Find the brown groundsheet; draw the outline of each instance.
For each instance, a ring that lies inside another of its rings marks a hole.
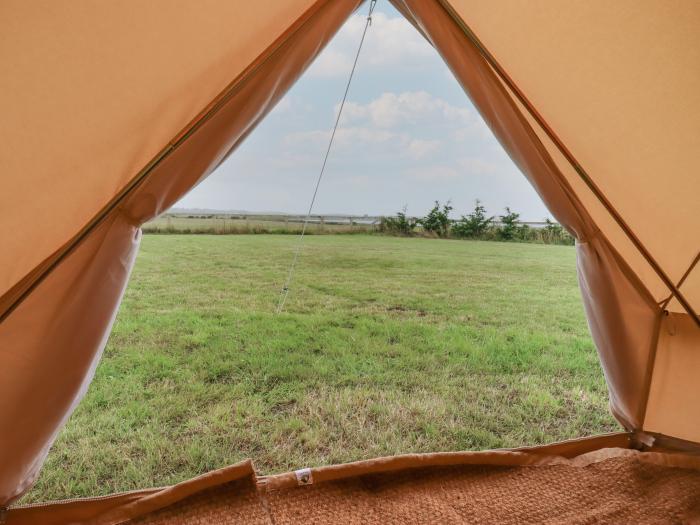
[[[689,450],[680,453],[658,445],[643,453],[629,448],[636,440],[628,433],[617,433],[516,450],[411,454],[373,459],[270,476],[257,476],[250,460],[211,472],[172,486],[124,493],[103,497],[69,500],[11,508],[6,517],[6,525],[58,525],[81,523],[97,525],[136,524],[160,525],[258,523],[272,525],[299,523],[329,524],[342,523],[373,524],[428,523],[700,523],[700,454]]]
[[[565,464],[545,466],[523,466],[467,465],[413,469],[360,476],[300,487],[263,491],[256,497],[253,485],[242,480],[209,490],[132,522],[140,524],[231,524],[236,523],[287,524],[308,523],[321,524],[488,523],[690,523],[700,520],[700,470],[665,466],[644,461],[632,454],[601,460],[584,466]]]
[[[240,479],[221,486],[212,488],[148,515],[129,521],[128,524],[141,524],[158,525],[173,524],[204,525],[239,525],[244,524],[259,525],[271,525],[270,517],[263,505],[254,482],[251,478]]]

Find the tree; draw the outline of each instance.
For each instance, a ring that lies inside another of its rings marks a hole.
[[[509,241],[517,238],[519,231],[519,220],[520,214],[514,212],[508,207],[505,208],[506,214],[500,217],[500,221],[501,225],[498,231],[500,239]]]
[[[441,207],[439,201],[435,201],[434,207],[429,211],[427,215],[418,221],[419,223],[426,231],[434,233],[441,237],[448,237],[450,226],[449,212],[453,209],[449,201]]]
[[[403,210],[397,213],[396,217],[382,217],[381,228],[391,233],[395,233],[408,236],[412,234],[418,222],[415,218],[407,216],[407,206],[403,206]]]
[[[493,217],[486,217],[486,210],[478,198],[475,202],[475,209],[469,214],[463,217],[452,226],[452,233],[458,237],[473,238],[478,238],[484,235],[491,225],[493,221]]]

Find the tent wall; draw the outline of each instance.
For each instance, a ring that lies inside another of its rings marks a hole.
[[[216,62],[192,70],[198,75],[187,79],[176,94],[160,95],[152,103],[148,118],[101,135],[98,151],[64,143],[55,156],[69,155],[100,177],[55,166],[66,187],[60,191],[50,187],[31,196],[19,187],[17,193],[6,226],[28,236],[16,245],[25,253],[54,252],[66,236],[42,231],[47,223],[60,223],[66,234],[75,232],[115,194],[123,195],[102,220],[0,324],[0,345],[3,362],[0,374],[0,505],[15,499],[32,484],[57,433],[86,390],[105,343],[138,246],[139,225],[167,209],[199,181],[212,171],[268,112],[316,56],[358,4],[358,0],[326,0],[306,2],[237,3],[216,1],[199,30],[208,33],[215,18],[227,27],[216,42],[205,41],[200,53],[225,48],[234,64]],[[172,13],[173,23],[148,10],[143,14],[164,31],[158,33],[159,49],[181,42],[178,31],[193,13],[186,9]],[[116,33],[129,33],[131,39],[147,29],[142,20],[130,26],[128,13],[103,21],[104,13],[91,11],[88,1],[81,13],[85,24],[107,25]],[[91,156],[123,141],[141,140],[142,134],[153,147],[148,153],[117,150],[118,169],[102,171]],[[175,128],[194,111],[206,107],[232,78],[236,81],[210,106],[216,109],[183,132]],[[127,184],[148,157],[169,141],[178,147],[165,149],[136,186]],[[42,214],[32,219],[19,209],[26,204],[48,207],[67,221],[50,221]],[[193,104],[187,92],[202,82],[208,86],[209,73],[220,80],[212,90],[202,95]],[[15,12],[18,35],[32,18],[21,5]],[[36,15],[46,27],[60,25],[62,15],[50,12]],[[29,164],[28,172],[33,178],[50,177],[50,167]],[[179,103],[170,108],[164,101],[184,95],[186,111]],[[161,126],[173,112],[181,119],[164,131]],[[119,89],[150,91],[154,86],[129,86],[120,81]],[[16,269],[38,262],[19,256]],[[140,62],[129,66],[145,74],[150,64]],[[189,63],[171,63],[167,67],[188,70]],[[50,165],[52,148],[38,156]],[[167,87],[172,83],[171,75],[165,74],[159,80]],[[200,3],[188,3],[190,9],[207,11]],[[30,119],[23,125],[29,130],[40,125]],[[53,238],[53,244],[34,242],[35,238]],[[101,191],[83,187],[86,180]],[[216,10],[233,5],[233,13]],[[78,217],[70,212],[74,205],[81,212]],[[19,216],[30,222],[19,227]],[[18,165],[6,167],[12,172],[20,169]],[[122,61],[130,57],[119,51]],[[115,115],[100,115],[109,121]],[[30,90],[40,88],[29,82]],[[16,124],[23,130],[19,115]],[[59,44],[56,53],[64,52]]]
[[[663,316],[658,336],[658,343],[644,427],[648,431],[672,436],[690,441],[700,442],[700,433],[698,429],[698,421],[700,417],[700,390],[698,386],[698,372],[700,368],[700,344],[697,337],[697,329],[692,321],[686,315],[671,313]]]

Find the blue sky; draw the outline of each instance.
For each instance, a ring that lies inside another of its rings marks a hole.
[[[506,205],[520,213],[523,220],[537,221],[550,216],[540,199],[503,150],[435,50],[423,38],[386,0],[380,0],[369,29],[313,213],[392,214],[407,205],[409,215],[421,215],[437,200],[452,200],[456,215],[470,211],[478,197],[492,214],[499,214]],[[367,5],[351,17],[318,59],[239,149],[207,179],[183,198],[176,207],[303,213],[307,208],[364,25]]]

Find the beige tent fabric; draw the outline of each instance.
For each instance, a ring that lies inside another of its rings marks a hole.
[[[269,111],[358,4],[360,0],[191,1],[99,4],[85,0],[61,4],[12,0],[0,3],[0,61],[3,65],[0,140],[0,172],[5,174],[0,200],[3,247],[0,256],[0,505],[16,498],[31,485],[58,430],[86,390],[107,337],[138,246],[140,224],[163,211],[212,171]],[[700,4],[691,0],[668,3],[660,0],[574,1],[565,9],[552,1],[392,0],[439,50],[502,144],[558,218],[578,239],[578,269],[586,312],[609,385],[612,410],[624,426],[700,442],[700,406],[694,374],[700,342],[700,329],[663,279],[677,283],[691,310],[700,310],[700,214],[696,213],[700,182],[693,160],[700,144],[700,31]],[[577,159],[610,204],[607,209],[565,155],[562,145]],[[646,258],[611,214],[616,212],[648,253]]]
[[[700,417],[700,389],[698,385],[698,372],[700,368],[700,345],[694,324],[686,315],[671,313],[667,316],[663,316],[659,332],[654,371],[644,425],[645,430],[673,436],[690,441],[700,441],[700,434],[698,430],[698,421]]]
[[[137,7],[129,3],[82,0],[67,2],[9,0],[0,3],[0,61],[3,65],[0,111],[4,122],[0,129],[0,172],[22,174],[5,179],[0,197],[0,216],[3,226],[3,249],[0,253],[0,297],[23,277],[64,245],[100,211],[152,159],[234,79],[316,2],[300,0],[245,2],[148,0]]]
[[[6,502],[20,495],[31,486],[57,433],[88,387],[108,336],[135,257],[140,236],[138,230],[122,216],[116,216],[104,223],[56,270],[40,286],[0,327],[0,343],[3,365],[0,369],[0,467],[0,501]]]
[[[115,524],[122,523],[130,519],[162,509],[199,493],[237,482],[245,485],[255,487],[255,474],[251,461],[247,460],[230,466],[210,472],[172,486],[128,492],[95,499],[84,498],[22,507],[16,507],[9,512],[7,525],[22,524],[64,525],[68,523],[88,523]],[[239,511],[250,511],[239,498],[235,500]],[[237,518],[242,517],[232,508],[231,514]]]
[[[696,153],[700,148],[700,72],[697,66],[700,62],[700,4],[694,0],[680,0],[671,4],[662,0],[573,1],[564,10],[549,0],[510,0],[494,3],[477,0],[450,0],[450,5],[462,17],[594,180],[673,281],[677,283],[700,251],[700,215],[697,211],[700,181],[697,170]],[[610,219],[589,209],[599,228],[607,233]],[[687,291],[688,300],[700,311],[700,296]],[[626,260],[629,253],[625,248],[616,246]]]
[[[249,16],[262,18],[275,29],[269,34],[240,32],[241,41],[229,53],[238,60],[243,52],[253,45],[259,55],[249,55],[246,71],[217,102],[217,111],[177,143],[176,131],[159,145],[171,140],[179,145],[159,160],[143,181],[122,199],[107,216],[38,286],[0,325],[0,347],[3,351],[3,365],[0,369],[0,410],[1,426],[12,430],[0,433],[0,504],[13,500],[32,484],[56,434],[87,388],[107,337],[137,249],[140,224],[165,210],[218,164],[268,112],[303,71],[358,4],[357,0],[321,0],[313,3],[311,10],[297,2],[271,2],[260,4],[221,2],[222,6],[234,5],[247,13],[244,17],[226,16],[212,8],[207,16],[215,19],[227,18],[228,29],[221,39],[236,42],[230,29],[234,19],[245,25]],[[25,228],[28,232],[21,248],[27,253],[44,245],[33,241],[33,233],[40,233],[46,220],[36,216]],[[114,187],[107,199],[123,190],[123,184],[139,170],[123,165],[124,172],[115,173],[116,184],[106,173],[103,178]],[[55,189],[41,194],[42,199],[52,197],[52,206],[59,206],[73,194],[64,195]],[[67,171],[64,175],[70,187],[80,187],[87,174]],[[242,68],[217,65],[217,75],[234,79]],[[74,195],[102,205],[106,203],[99,192],[92,195],[85,189]],[[123,32],[130,16],[114,17],[115,32]],[[82,15],[104,24],[102,13],[85,8]],[[91,158],[74,145],[63,144],[75,156],[85,155],[86,166]],[[32,176],[48,177],[49,167],[34,166]],[[173,43],[180,41],[181,24],[174,24]],[[8,228],[23,232],[13,216]],[[277,9],[289,16],[276,25]],[[50,151],[42,153],[42,161],[50,164],[52,156]],[[119,162],[135,161],[123,152],[118,155]],[[17,203],[35,201],[20,192]],[[161,119],[150,116],[157,133]],[[107,135],[104,140],[118,142],[120,137]],[[91,184],[102,181],[102,171],[99,177],[91,177]],[[202,24],[199,30],[205,32],[211,29],[209,24]],[[252,27],[261,32],[260,22],[251,22]],[[166,85],[173,80],[166,75],[160,78]],[[186,9],[176,16],[188,17],[191,13]],[[53,24],[60,24],[62,15],[56,14]],[[16,17],[25,16],[20,5]],[[181,108],[175,104],[173,111],[180,114]],[[139,23],[134,31],[146,30]],[[129,133],[122,129],[124,141]],[[169,112],[160,105],[158,111]],[[199,109],[210,103],[206,100]]]

